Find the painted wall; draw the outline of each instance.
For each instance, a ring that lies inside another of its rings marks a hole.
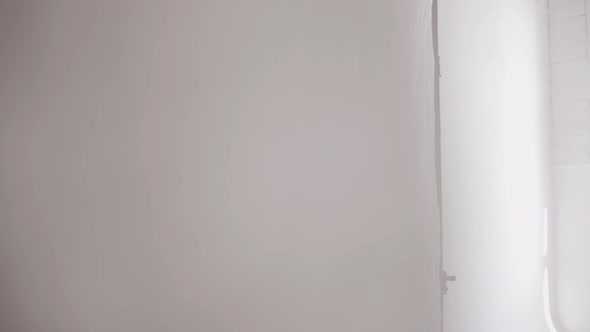
[[[0,295],[0,330],[28,332],[130,332],[141,331],[264,332],[389,331],[422,332],[439,330],[439,237],[434,173],[433,100],[433,66],[429,1],[1,1],[0,6]]]
[[[450,332],[547,331],[543,311],[542,286],[543,273],[542,238],[542,209],[550,205],[549,138],[549,76],[546,10],[546,3],[529,0],[443,0],[439,5],[441,72],[442,151],[444,243],[445,270],[457,277],[445,299],[445,330]]]
[[[590,307],[588,279],[590,281],[590,269],[587,262],[587,253],[590,248],[588,243],[590,207],[587,200],[590,196],[590,167],[586,165],[580,166],[559,166],[554,168],[555,180],[555,202],[556,206],[555,227],[555,253],[553,270],[555,275],[554,289],[553,293],[557,316],[562,327],[562,331],[568,332],[587,331],[590,325],[587,313]]]
[[[587,10],[589,2],[582,0],[551,0],[549,4],[552,88],[553,108],[552,117],[553,133],[553,166],[555,190],[555,227],[554,236],[555,250],[553,270],[555,275],[553,286],[556,313],[564,331],[588,331],[590,327],[590,318],[587,313],[590,309],[590,270],[585,253],[590,252],[590,243],[588,239],[590,232],[590,212],[588,208],[588,198],[590,194],[590,89],[589,29]]]

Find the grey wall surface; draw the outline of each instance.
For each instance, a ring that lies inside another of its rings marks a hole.
[[[439,330],[438,229],[434,172],[432,84],[433,68],[429,1],[1,1],[0,7],[0,332],[68,332],[201,331],[205,332],[386,331],[427,332]]]
[[[590,309],[590,268],[587,261],[587,254],[590,250],[588,238],[590,234],[590,212],[588,208],[590,169],[590,70],[589,43],[590,29],[587,12],[590,1],[580,0],[550,0],[549,5],[552,87],[553,111],[552,109],[553,165],[555,196],[555,226],[554,239],[555,243],[554,270],[555,275],[554,294],[556,313],[564,331],[588,331],[590,327],[590,318],[587,313]]]

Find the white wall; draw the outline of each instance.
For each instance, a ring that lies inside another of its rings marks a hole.
[[[546,331],[542,294],[543,263],[542,252],[542,209],[550,204],[549,187],[549,121],[548,58],[546,4],[531,0],[441,0],[439,6],[441,73],[442,151],[444,241],[445,269],[458,277],[445,298],[445,332],[497,332]]]
[[[587,237],[590,233],[590,215],[588,200],[590,196],[590,89],[589,29],[587,10],[589,2],[582,0],[551,0],[549,5],[552,87],[553,109],[552,115],[553,135],[553,164],[555,195],[555,226],[554,237],[555,249],[553,270],[555,275],[553,286],[554,300],[557,315],[564,331],[588,331],[590,327],[590,318],[588,314],[590,310],[590,269],[587,262],[587,254],[590,250],[590,242]]]
[[[555,224],[555,241],[556,249],[553,268],[555,276],[554,289],[554,300],[557,316],[564,332],[570,332],[587,331],[590,326],[588,311],[590,307],[590,289],[588,285],[590,278],[590,269],[588,265],[588,254],[590,247],[588,243],[590,207],[587,200],[590,196],[590,166],[560,166],[554,168],[555,180],[555,201],[556,207]]]
[[[26,332],[111,332],[188,331],[211,332],[379,331],[430,332],[439,329],[438,238],[433,151],[433,67],[429,1],[1,1],[0,11],[0,330]]]

